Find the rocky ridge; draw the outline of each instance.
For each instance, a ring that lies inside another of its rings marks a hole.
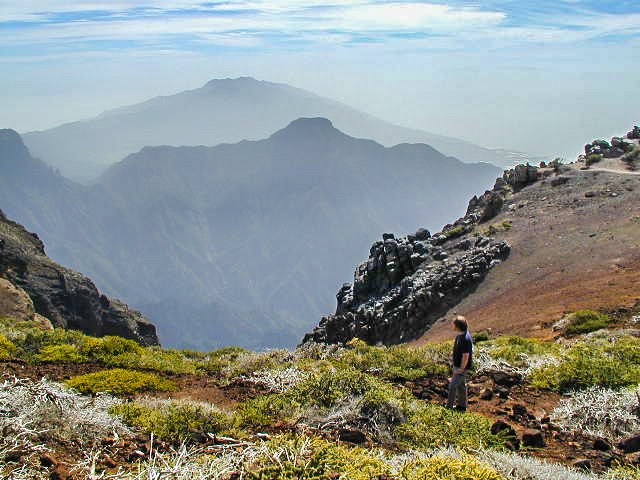
[[[46,326],[75,329],[93,336],[116,335],[135,340],[146,345],[158,345],[155,326],[138,311],[129,309],[127,305],[118,300],[100,294],[91,280],[79,273],[58,265],[46,256],[43,243],[36,234],[29,232],[20,225],[10,220],[0,210],[0,316],[15,317],[19,320],[35,320]]]
[[[414,234],[400,239],[389,233],[383,234],[383,239],[372,245],[368,260],[356,267],[353,284],[344,284],[336,296],[338,305],[335,314],[322,318],[317,328],[305,336],[302,342],[343,343],[357,337],[371,344],[398,344],[418,338],[443,314],[469,294],[484,278],[490,269],[508,257],[511,250],[509,243],[481,235],[469,235],[475,226],[494,218],[502,209],[507,192],[516,191],[551,173],[552,169],[543,171],[527,164],[505,171],[502,177],[497,179],[494,188],[479,197],[475,196],[470,200],[465,216],[444,227],[442,231],[432,237],[428,230],[421,228]]]

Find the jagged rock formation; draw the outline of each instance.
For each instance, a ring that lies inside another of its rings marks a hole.
[[[493,240],[483,236],[461,238],[477,224],[489,220],[499,213],[503,205],[503,186],[509,185],[515,188],[534,181],[539,177],[536,167],[519,166],[507,172],[493,190],[471,199],[465,216],[451,225],[445,226],[442,232],[432,237],[426,229],[420,229],[413,235],[396,239],[393,234],[387,233],[371,247],[369,259],[356,268],[353,284],[345,284],[337,294],[338,306],[334,315],[322,318],[318,327],[304,337],[303,342],[342,343],[356,337],[372,344],[396,344],[418,338],[440,316],[472,291],[482,280],[490,269],[508,257],[511,247],[507,242]]]
[[[7,219],[0,210],[0,279],[3,279],[3,297],[7,303],[4,314],[10,316],[9,300],[12,295],[19,304],[14,303],[13,314],[19,313],[22,319],[31,319],[46,323],[42,317],[47,317],[55,327],[76,329],[95,336],[116,335],[132,339],[147,345],[154,345],[158,344],[155,328],[139,311],[129,309],[124,303],[100,294],[93,283],[87,277],[58,265],[46,256],[43,243],[36,234],[30,233],[20,225]],[[30,300],[25,299],[21,291],[25,291]]]
[[[612,137],[610,142],[603,140],[595,140],[591,143],[585,145],[585,156],[594,155],[601,155],[605,158],[617,158],[634,149],[633,143],[627,142],[621,137]],[[633,139],[635,134],[638,133],[635,129],[627,134],[628,139]]]
[[[636,139],[640,139],[640,127],[636,126],[634,126],[631,131],[628,132],[626,136],[627,138],[631,140]]]

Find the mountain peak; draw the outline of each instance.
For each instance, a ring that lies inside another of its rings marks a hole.
[[[335,128],[332,122],[326,118],[320,117],[303,117],[290,122],[288,126],[278,131],[272,135],[272,138],[277,138],[284,137],[289,138],[293,137],[306,138],[311,137],[309,136],[326,138],[328,136],[332,136],[337,134],[342,135],[342,132]]]
[[[262,82],[252,77],[248,76],[242,76],[233,78],[230,77],[218,79],[213,79],[207,82],[204,86],[205,88],[212,87],[216,87],[226,85],[253,85],[258,84]]]
[[[7,159],[15,160],[29,155],[28,151],[20,135],[14,129],[0,129],[0,151],[2,154],[0,160]]]

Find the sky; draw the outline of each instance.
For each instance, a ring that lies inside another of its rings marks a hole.
[[[535,154],[572,156],[590,139],[623,133],[640,120],[640,3],[636,0],[510,0],[470,1],[298,0],[237,0],[204,2],[200,0],[0,0],[0,128],[13,128],[21,132],[49,128],[65,122],[92,117],[105,110],[201,86],[210,79],[248,75],[263,80],[287,83],[343,102],[397,124],[466,139],[485,146],[512,148]]]

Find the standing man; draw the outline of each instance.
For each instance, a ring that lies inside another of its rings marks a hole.
[[[453,370],[449,385],[447,408],[453,409],[456,401],[456,410],[464,412],[467,408],[467,372],[472,368],[473,342],[472,337],[469,331],[467,322],[465,316],[458,316],[452,321],[452,325],[457,334],[455,338],[453,349]]]

